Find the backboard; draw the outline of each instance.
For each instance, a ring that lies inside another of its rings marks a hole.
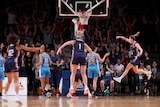
[[[76,12],[80,10],[83,11],[89,11],[91,12],[91,16],[96,17],[105,17],[109,15],[109,0],[58,0],[58,4],[59,10],[58,8],[59,14],[59,16],[76,16],[75,13]]]

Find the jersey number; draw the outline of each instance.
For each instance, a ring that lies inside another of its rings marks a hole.
[[[45,58],[44,61],[45,64],[48,64],[48,60],[49,62],[48,58]]]
[[[80,42],[78,48],[80,51],[82,48],[82,44]]]
[[[14,50],[12,48],[10,51],[9,49],[8,56],[13,56],[14,54]]]

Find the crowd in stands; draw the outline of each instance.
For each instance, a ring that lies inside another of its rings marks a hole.
[[[140,17],[127,11],[129,4],[125,5],[122,3],[116,3],[120,0],[112,0],[111,3],[110,12],[110,16],[106,18],[102,19],[90,18],[87,29],[85,31],[85,42],[90,46],[94,45],[94,46],[98,47],[98,52],[102,57],[106,52],[110,52],[110,56],[107,58],[103,64],[100,64],[101,77],[99,79],[99,90],[103,92],[106,88],[108,85],[112,96],[112,92],[119,92],[119,88],[123,94],[123,83],[129,85],[129,91],[133,96],[138,90],[140,94],[144,94],[144,85],[145,77],[142,75],[136,75],[131,69],[127,77],[127,81],[122,82],[121,86],[113,81],[113,76],[120,76],[122,73],[129,60],[128,55],[128,51],[129,45],[122,41],[114,39],[116,35],[120,35],[127,36],[133,34],[139,30],[137,26],[139,19],[144,25],[144,29],[138,40],[142,45],[145,50],[139,67],[142,69],[148,69],[149,65],[152,72],[152,77],[149,81],[149,89],[157,87],[156,92],[155,90],[153,95],[160,94],[160,81],[157,82],[157,78],[156,74],[160,72],[159,60],[150,58],[150,51],[159,52],[158,41],[160,34],[160,27],[159,14],[157,13],[151,16],[144,12],[142,16]],[[5,47],[3,50],[3,56],[6,57],[7,53],[6,48],[7,50],[6,37],[11,34],[16,33],[21,39],[21,43],[29,47],[38,46],[42,44],[48,46],[47,52],[51,57],[51,58],[54,63],[50,68],[51,70],[51,77],[50,82],[53,87],[58,91],[59,84],[63,70],[64,69],[69,69],[70,60],[71,56],[65,56],[69,53],[71,48],[69,46],[68,51],[64,51],[62,55],[56,55],[56,51],[61,45],[63,43],[74,38],[74,25],[70,18],[60,17],[58,16],[56,4],[56,0],[20,0],[12,1],[10,0],[6,6],[2,6],[3,10],[5,10],[5,13],[1,12],[2,16],[0,28],[1,38],[0,43],[4,42]],[[28,76],[28,94],[37,94],[37,87],[40,87],[39,79],[38,74],[38,68],[35,67],[35,65],[38,61],[39,52],[31,53],[32,52],[21,51],[19,58],[20,76]]]

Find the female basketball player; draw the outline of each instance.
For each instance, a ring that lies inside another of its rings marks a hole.
[[[21,103],[21,102],[18,97],[19,91],[19,77],[18,66],[17,61],[19,53],[20,50],[24,50],[28,51],[33,52],[40,50],[42,48],[44,48],[44,46],[38,47],[37,48],[33,47],[27,47],[23,45],[18,44],[20,43],[20,41],[19,37],[15,34],[12,34],[7,37],[8,48],[7,52],[8,50],[8,54],[5,64],[5,73],[8,79],[8,81],[5,87],[5,91],[4,95],[2,99],[7,102],[8,101],[6,97],[6,95],[11,83],[12,83],[12,80],[14,80],[15,91],[16,93],[16,97],[15,101],[19,103]]]
[[[84,43],[82,39],[83,35],[83,31],[77,31],[76,34],[76,40],[71,40],[67,42],[66,42],[57,50],[57,54],[59,54],[62,49],[66,46],[68,45],[72,45],[73,46],[72,57],[71,69],[70,72],[71,70],[70,83],[70,88],[69,93],[72,94],[73,94],[74,91],[73,84],[75,81],[75,77],[77,69],[78,64],[80,64],[80,69],[82,77],[83,83],[85,88],[84,89],[84,95],[87,95],[89,90],[88,89],[87,83],[86,70],[86,55],[84,49],[86,49],[90,52],[91,56],[91,63],[93,63],[93,58],[92,51],[89,46],[85,43]]]
[[[73,86],[74,92],[72,93],[75,93],[77,89],[78,84],[81,80],[81,83],[83,81],[82,78],[80,69],[80,65],[78,65],[78,66],[75,77],[75,83],[74,81]],[[67,96],[67,97],[71,97],[75,94],[71,95],[68,91]]]
[[[46,95],[46,91],[49,91],[47,90],[49,89],[45,90],[45,86],[49,88],[50,87],[49,80],[51,74],[50,73],[50,69],[49,65],[53,64],[52,63],[50,56],[44,51],[46,51],[46,47],[44,50],[44,48],[40,50],[41,55],[40,53],[39,57],[39,61],[36,65],[36,67],[39,67],[40,65],[39,74],[39,75],[41,83],[42,92],[42,96],[45,96]]]
[[[51,74],[50,73],[50,69],[49,65],[53,64],[52,63],[50,56],[45,52],[47,50],[45,46],[45,50],[44,48],[40,50],[39,61],[36,65],[36,67],[39,67],[40,65],[39,74],[39,75],[41,83],[42,92],[42,96],[45,96],[46,92],[47,91],[49,90],[45,90],[45,86],[49,88],[50,87],[49,80]]]
[[[93,79],[93,84],[92,95],[94,95],[97,88],[97,81],[99,76],[100,76],[99,64],[100,63],[98,62],[103,63],[106,57],[110,55],[110,53],[109,52],[104,55],[102,59],[99,54],[95,52],[97,52],[97,47],[92,47],[92,50],[94,50],[93,54],[94,62],[92,65],[90,62],[91,59],[90,54],[87,54],[88,64],[88,69],[87,74],[89,79]]]
[[[127,38],[123,36],[116,36],[116,39],[120,39],[124,40],[130,44],[130,49],[129,53],[130,61],[126,67],[125,70],[121,76],[117,78],[113,78],[114,80],[120,83],[123,77],[127,75],[128,71],[132,68],[133,68],[134,72],[138,74],[145,74],[150,78],[151,75],[150,72],[147,72],[141,69],[138,69],[138,66],[140,62],[140,56],[142,55],[143,51],[143,50],[139,44],[139,43],[136,42],[136,36],[138,36],[140,32],[135,33],[137,34],[132,35],[128,38]]]
[[[4,64],[5,60],[3,56],[2,55],[3,43],[1,43],[0,52],[0,99],[2,96],[2,84],[5,76],[4,73]]]

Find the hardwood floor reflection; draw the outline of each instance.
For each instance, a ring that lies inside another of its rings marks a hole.
[[[8,103],[2,101],[0,107],[159,107],[160,105],[160,97],[156,96],[119,96],[107,97],[103,97],[88,99],[88,98],[84,96],[80,96],[75,98],[68,98],[64,96],[59,97],[45,98],[37,96],[20,96],[20,98],[23,103],[22,105],[17,104],[14,100],[14,96],[8,96]]]

